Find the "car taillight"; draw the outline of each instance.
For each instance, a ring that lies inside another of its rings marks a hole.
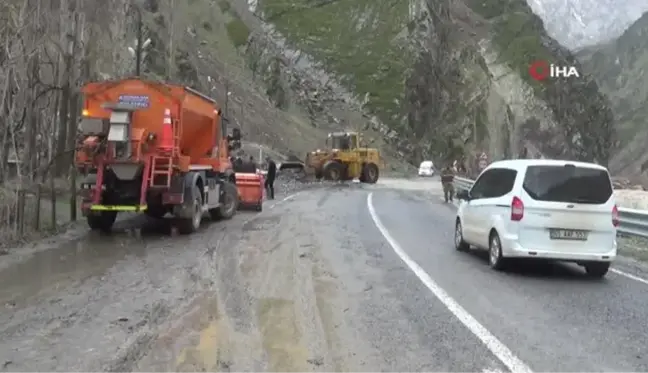
[[[612,210],[612,223],[614,227],[618,227],[620,225],[619,212],[619,211],[616,205],[615,205]]]
[[[522,200],[517,197],[513,197],[511,204],[511,221],[521,221],[524,215],[524,205],[522,201]]]

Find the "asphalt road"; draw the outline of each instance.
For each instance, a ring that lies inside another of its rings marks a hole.
[[[327,185],[278,198],[266,204],[263,213],[240,213],[231,221],[206,224],[200,232],[189,237],[173,236],[165,225],[123,227],[110,236],[91,235],[42,250],[0,259],[0,269],[0,370],[11,371],[427,371],[648,371],[646,323],[648,312],[648,273],[643,265],[621,259],[605,280],[589,280],[578,266],[522,264],[509,273],[491,271],[483,254],[455,252],[452,241],[455,208],[441,201],[438,180],[383,180],[377,185]]]

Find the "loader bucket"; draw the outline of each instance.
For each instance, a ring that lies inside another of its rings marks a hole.
[[[287,162],[282,162],[279,166],[279,171],[290,170],[288,169],[292,170],[303,171],[305,167],[304,163],[300,161],[285,161]]]

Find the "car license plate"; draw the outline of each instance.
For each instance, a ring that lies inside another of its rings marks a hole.
[[[550,229],[550,239],[561,240],[574,240],[583,241],[587,240],[589,232],[584,230],[557,229]]]

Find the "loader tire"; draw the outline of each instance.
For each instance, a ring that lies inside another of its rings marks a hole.
[[[343,179],[345,171],[343,165],[338,162],[332,161],[326,163],[323,168],[323,175],[325,180],[332,181],[339,181]]]
[[[199,229],[201,224],[202,216],[202,211],[203,200],[201,195],[200,190],[197,186],[193,186],[190,196],[191,200],[190,208],[192,213],[190,218],[178,218],[176,225],[178,232],[183,235],[187,235],[193,233]]]
[[[238,195],[238,191],[235,185],[228,181],[224,181],[222,185],[223,190],[221,196],[221,206],[209,210],[210,216],[212,220],[224,220],[231,219],[235,214],[238,209],[239,201]]]
[[[379,171],[378,167],[374,164],[373,163],[369,163],[364,166],[362,171],[362,175],[361,176],[360,181],[364,183],[374,184],[378,181],[379,177]]]
[[[93,212],[87,216],[87,223],[91,230],[100,231],[105,233],[109,233],[112,229],[113,226],[116,219],[117,213],[116,211],[100,211],[98,212]]]

